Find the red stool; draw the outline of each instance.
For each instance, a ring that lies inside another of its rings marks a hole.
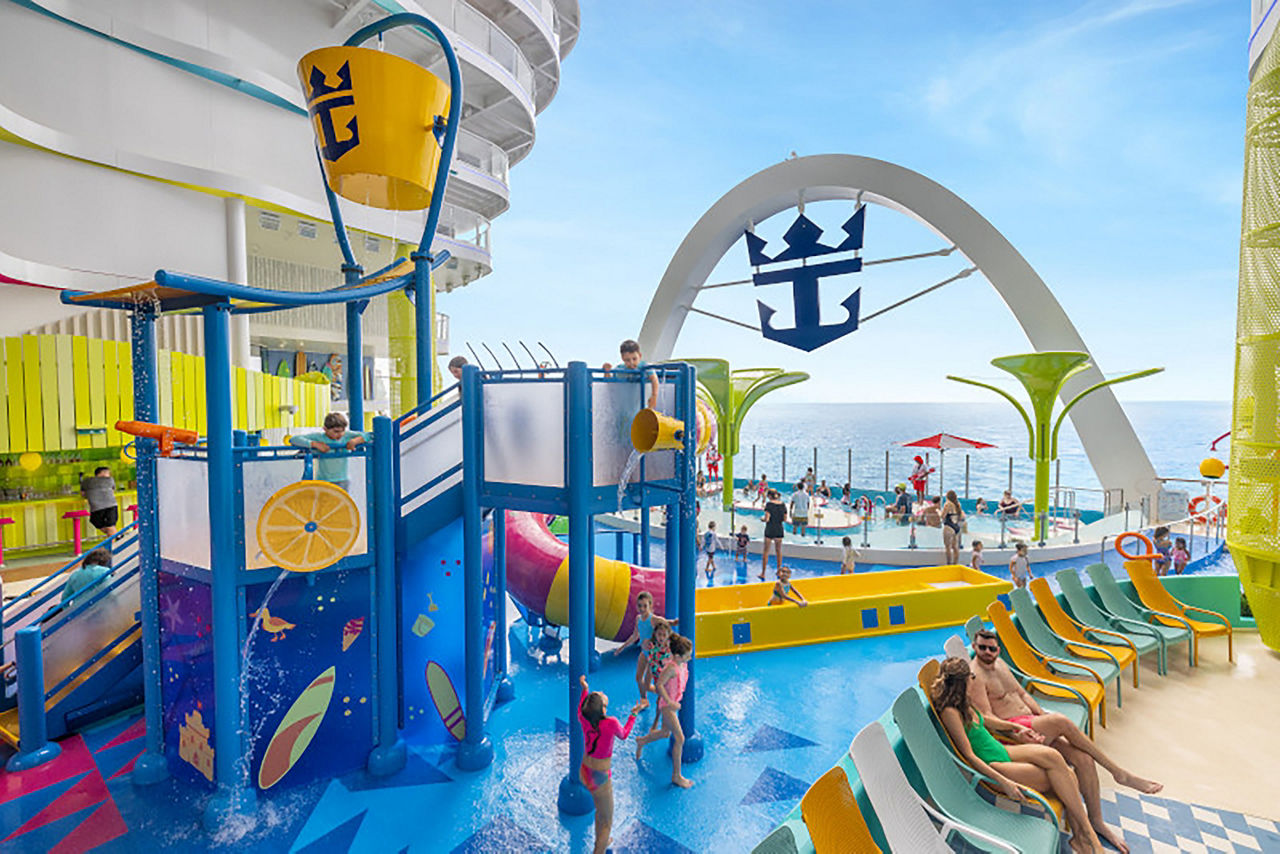
[[[64,513],[62,518],[70,518],[73,524],[74,538],[74,552],[77,556],[82,554],[82,538],[81,521],[90,515],[89,511],[83,510],[75,510]]]
[[[136,522],[138,518],[138,506],[136,503],[127,506],[126,510],[132,513],[133,517],[133,521]]]
[[[15,524],[15,520],[8,517],[0,517],[0,567],[4,567],[4,561],[3,557],[4,549],[4,525]]]

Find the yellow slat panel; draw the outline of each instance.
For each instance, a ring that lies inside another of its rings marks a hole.
[[[275,428],[279,428],[282,426],[280,409],[281,399],[281,379],[272,375],[268,380],[269,391],[268,400],[268,422],[270,427]]]
[[[199,430],[199,424],[197,398],[198,390],[196,377],[197,371],[197,357],[190,355],[184,360],[184,368],[183,379],[188,416],[187,429]]]
[[[265,377],[261,372],[252,372],[253,382],[257,406],[255,410],[256,418],[255,429],[260,430],[266,427],[265,415],[267,404],[266,400]]]
[[[184,353],[174,351],[170,355],[171,373],[170,379],[173,404],[173,420],[169,423],[176,427],[183,428],[187,427],[185,383],[185,370],[184,363],[187,357]]]
[[[281,405],[292,405],[295,401],[294,388],[295,384],[294,381],[287,379],[281,379]],[[297,421],[295,415],[285,412],[281,412],[281,426],[289,432]]]
[[[36,336],[26,335],[22,337],[22,367],[24,379],[24,404],[26,423],[27,446],[30,451],[41,451],[45,450],[39,362],[38,340]]]
[[[57,376],[55,342],[52,335],[37,335],[38,365],[40,380],[40,392],[42,407],[42,425],[43,443],[46,451],[60,450],[59,423],[60,415],[57,394]]]
[[[242,430],[247,429],[247,397],[248,393],[247,389],[246,372],[242,367],[235,367],[233,381],[233,398],[234,428]]]
[[[106,419],[105,382],[105,365],[104,342],[100,339],[89,338],[88,344],[89,397],[90,409],[90,423],[96,427],[102,426]],[[97,448],[105,448],[107,444],[105,435],[95,433],[91,438],[91,446]],[[82,422],[80,426],[88,426]]]
[[[59,428],[58,447],[63,450],[77,448],[77,439],[75,429],[76,418],[72,336],[61,334],[54,337],[59,417]]]
[[[0,338],[0,453],[6,453],[10,451],[9,410],[9,392],[10,388],[8,380],[7,366],[8,362],[6,354],[5,339]]]
[[[206,377],[204,363],[204,358],[199,358],[196,375],[197,397],[198,432],[202,435],[207,435],[207,400]]]
[[[136,420],[134,405],[133,368],[131,342],[119,342],[120,356],[120,417],[125,420]],[[133,437],[125,437],[131,441]]]
[[[105,444],[109,447],[117,447],[125,443],[121,433],[115,429],[114,424],[120,417],[119,386],[119,349],[116,341],[104,340],[104,395],[105,407],[104,422],[107,428]]]
[[[24,545],[34,545],[44,542],[40,528],[43,520],[32,505],[24,505],[20,508],[22,514],[17,523],[22,526],[24,534]]]
[[[158,366],[157,379],[159,394],[159,410],[157,422],[168,425],[172,424],[173,414],[172,365],[170,351],[159,351],[157,362]]]
[[[254,384],[251,372],[245,370],[242,374],[244,381],[244,426],[242,429],[249,430],[253,429],[254,414],[256,409],[255,390]]]
[[[60,502],[45,502],[39,507],[40,525],[43,537],[40,543],[47,543],[72,540],[73,532],[71,519],[61,519],[61,514],[67,511],[61,507]],[[86,532],[87,519],[81,523],[82,538]]]
[[[89,385],[88,339],[81,336],[73,336],[72,341],[73,365],[73,390],[75,405],[75,426],[88,425],[92,420]],[[76,447],[81,448],[92,447],[91,437],[87,434],[77,432]]]

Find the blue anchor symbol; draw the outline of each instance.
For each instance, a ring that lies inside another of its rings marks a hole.
[[[855,290],[840,303],[847,313],[846,319],[838,323],[822,325],[818,284],[821,277],[859,272],[862,268],[862,259],[854,258],[755,273],[752,278],[755,287],[791,282],[796,325],[789,329],[776,329],[770,321],[776,310],[762,301],[757,301],[762,333],[768,339],[810,352],[857,329],[860,304],[860,289]],[[842,226],[847,236],[838,246],[832,247],[819,243],[822,229],[801,213],[784,236],[788,248],[772,258],[761,251],[767,242],[751,233],[746,234],[749,257],[754,267],[862,248],[865,220],[865,205],[860,207]]]

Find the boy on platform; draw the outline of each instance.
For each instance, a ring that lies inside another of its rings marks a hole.
[[[347,418],[342,413],[332,412],[325,416],[322,433],[303,434],[291,437],[290,444],[296,447],[309,448],[320,454],[315,460],[313,475],[315,479],[331,483],[349,491],[348,457],[330,452],[345,450],[353,450],[368,440],[364,433],[349,431]]]

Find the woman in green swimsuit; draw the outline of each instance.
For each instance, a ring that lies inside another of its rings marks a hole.
[[[939,676],[932,686],[933,703],[958,752],[973,768],[995,780],[1004,795],[1019,801],[1026,801],[1018,785],[1053,794],[1062,802],[1067,819],[1074,834],[1071,840],[1072,851],[1099,854],[1104,850],[1088,818],[1074,772],[1057,751],[1041,744],[1031,743],[1002,744],[988,730],[981,713],[970,705],[968,693],[972,676],[968,660],[961,658],[948,658],[942,663]],[[1005,735],[1022,740],[1026,728],[1002,722],[1010,728]]]

